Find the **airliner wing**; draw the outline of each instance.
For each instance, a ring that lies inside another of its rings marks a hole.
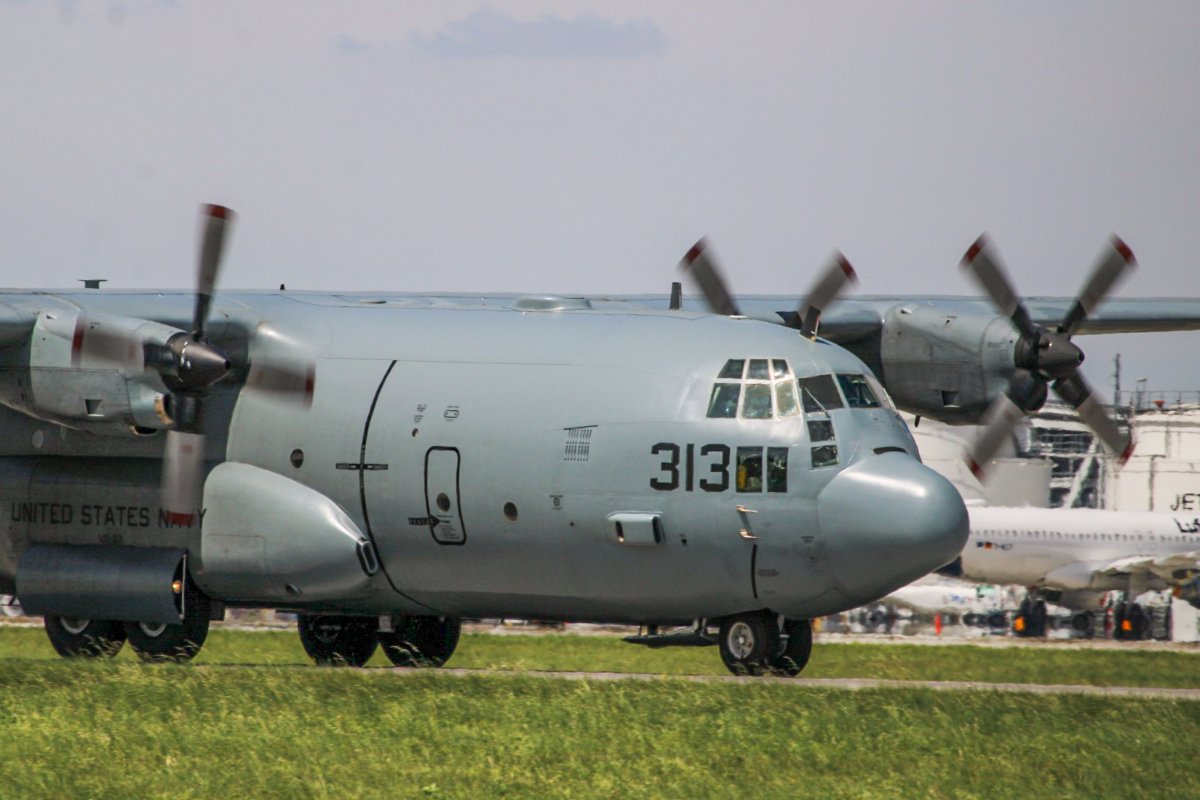
[[[1100,574],[1112,576],[1148,572],[1171,584],[1178,584],[1182,577],[1194,577],[1196,571],[1200,571],[1200,549],[1186,552],[1164,556],[1132,556],[1119,559],[1096,571]]]

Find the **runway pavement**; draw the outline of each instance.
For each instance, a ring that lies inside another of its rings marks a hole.
[[[942,691],[985,691],[1042,695],[1084,695],[1192,701],[1200,702],[1200,689],[1174,689],[1170,688],[981,682],[967,681],[926,681],[904,680],[789,678],[737,676],[670,676],[640,673],[520,671],[444,668],[435,671],[407,668],[379,669],[379,671],[413,675],[476,676],[515,676],[562,680],[628,681],[682,681],[700,683],[722,683],[769,684],[801,688],[815,688],[843,691],[857,691],[873,689],[928,689]]]

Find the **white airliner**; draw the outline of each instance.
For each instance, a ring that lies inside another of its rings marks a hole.
[[[960,557],[939,571],[943,574],[980,582],[1021,584],[1034,590],[1022,605],[1013,624],[1019,634],[1045,635],[1045,600],[1076,610],[1098,609],[1106,591],[1121,590],[1130,601],[1116,608],[1117,635],[1121,638],[1140,638],[1146,623],[1145,613],[1133,600],[1144,592],[1170,589],[1177,596],[1200,608],[1200,518],[1170,513],[1072,509],[1023,508],[969,505],[970,537]]]

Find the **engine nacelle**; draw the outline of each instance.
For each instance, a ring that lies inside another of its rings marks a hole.
[[[161,345],[180,330],[148,320],[110,315],[55,311],[39,314],[29,339],[26,363],[0,373],[0,403],[39,419],[100,432],[128,433],[130,429],[153,430],[170,426],[163,405],[165,389],[157,373],[143,368],[143,355],[146,344]]]
[[[1015,349],[1020,335],[1008,319],[990,314],[951,313],[943,309],[918,305],[903,305],[892,308],[884,318],[880,345],[880,362],[886,387],[898,407],[913,414],[933,417],[951,424],[977,424],[995,396],[1004,391],[1015,369]]]

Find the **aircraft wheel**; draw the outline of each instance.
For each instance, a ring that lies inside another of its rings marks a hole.
[[[1145,638],[1148,625],[1148,617],[1143,607],[1136,603],[1126,603],[1124,607],[1124,611],[1122,629],[1125,634],[1122,638],[1135,641]]]
[[[1030,622],[1030,636],[1034,637],[1045,638],[1047,631],[1047,613],[1045,601],[1039,600],[1031,605],[1029,620]]]
[[[461,633],[461,620],[452,617],[407,616],[395,618],[391,632],[379,631],[377,637],[387,657],[394,665],[402,667],[440,667],[450,658],[457,646]]]
[[[811,620],[786,619],[783,626],[783,633],[788,637],[778,656],[771,662],[771,670],[774,674],[789,677],[795,677],[805,668],[811,656],[813,641]]]
[[[367,663],[377,648],[376,632],[377,624],[376,619],[367,617],[299,614],[298,619],[298,631],[302,645],[307,654],[319,665],[361,667]]]
[[[125,622],[125,634],[129,639],[129,645],[142,661],[149,663],[172,661],[182,663],[196,657],[208,636],[209,614],[210,607],[208,599],[188,581],[184,603],[185,610],[183,621],[177,625],[167,625],[151,622]]]
[[[728,669],[735,675],[761,675],[770,669],[773,655],[779,652],[779,633],[774,614],[762,611],[731,616],[722,621],[719,637],[719,648],[722,659]]]
[[[114,621],[71,619],[55,616],[45,616],[44,621],[45,629],[52,645],[60,656],[68,658],[81,657],[98,658],[116,656],[125,642],[125,632],[122,623]]]
[[[1087,638],[1091,638],[1094,634],[1094,614],[1090,611],[1081,611],[1071,616],[1071,627],[1077,632],[1084,635]]]

